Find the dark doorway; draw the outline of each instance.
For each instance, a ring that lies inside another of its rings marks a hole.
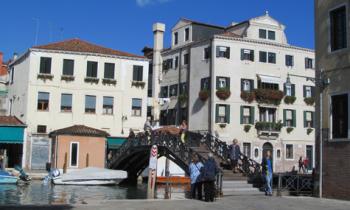
[[[307,145],[306,148],[306,157],[308,160],[308,165],[306,167],[307,170],[312,170],[313,168],[313,146],[311,145]]]
[[[1,143],[0,146],[0,155],[4,156],[6,153],[7,163],[6,167],[12,168],[16,165],[22,166],[22,151],[23,145],[21,144],[15,144]]]
[[[268,142],[264,144],[263,147],[263,154],[262,154],[264,158],[266,156],[266,152],[269,151],[270,151],[271,155],[271,159],[273,159],[273,147],[271,143]]]

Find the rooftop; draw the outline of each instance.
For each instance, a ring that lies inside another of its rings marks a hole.
[[[82,136],[99,137],[105,137],[110,136],[107,132],[90,127],[83,125],[76,125],[72,126],[60,129],[53,131],[48,135],[52,136],[65,135]]]
[[[125,57],[142,58],[146,58],[143,56],[141,56],[128,53],[108,48],[91,43],[88,42],[77,38],[66,40],[59,42],[51,43],[46,45],[34,46],[31,48],[34,49],[55,50],[60,51],[79,52],[92,53],[121,56]]]
[[[25,126],[25,124],[16,117],[14,116],[0,116],[0,126]]]

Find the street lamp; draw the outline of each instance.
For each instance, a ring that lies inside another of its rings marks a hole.
[[[126,115],[122,115],[122,119],[121,117],[122,123],[122,127],[121,134],[124,134],[124,120],[125,122],[127,120],[127,116]]]

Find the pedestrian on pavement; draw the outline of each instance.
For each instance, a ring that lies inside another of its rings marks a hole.
[[[299,174],[302,170],[303,173],[305,173],[305,169],[304,162],[302,156],[300,156],[298,163],[299,169]]]
[[[146,134],[151,132],[152,131],[151,118],[152,117],[147,117],[146,122],[144,124],[144,130]]]
[[[134,139],[136,136],[132,128],[129,129],[129,134],[127,139],[130,140]]]
[[[203,173],[204,190],[205,200],[207,202],[213,202],[215,197],[216,192],[215,188],[215,184],[216,176],[219,170],[211,152],[208,155],[208,160],[205,162],[202,173]]]
[[[183,120],[180,126],[180,134],[181,140],[184,144],[185,143],[186,135],[188,128],[188,126],[186,120]]]
[[[263,159],[261,164],[262,166],[262,174],[265,179],[265,195],[270,196],[272,196],[272,190],[273,172],[273,165],[271,157],[271,152],[267,150],[266,155]]]
[[[304,169],[304,173],[308,172],[309,163],[309,159],[307,158],[305,158],[303,162]]]
[[[193,156],[192,159],[191,164],[190,162],[189,168],[191,184],[191,199],[195,199],[202,200],[202,178],[201,173],[203,166],[202,162],[200,162],[198,157],[197,156]],[[196,196],[197,194],[197,198]]]
[[[238,166],[238,161],[240,158],[241,153],[240,148],[239,144],[238,146],[238,141],[237,139],[233,139],[233,141],[231,145],[229,147],[229,157],[231,162],[231,166],[234,174],[238,172],[237,168]]]

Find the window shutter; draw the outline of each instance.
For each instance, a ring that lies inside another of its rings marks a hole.
[[[220,105],[216,104],[215,115],[215,122],[218,123],[219,121],[219,106]]]
[[[44,72],[50,74],[51,72],[51,58],[48,58],[47,60],[47,64],[46,68],[48,68],[46,70],[48,71]]]
[[[133,81],[137,81],[137,70],[136,66],[133,66]]]
[[[218,45],[216,48],[216,57],[220,57],[220,49]]]
[[[241,60],[244,60],[244,49],[241,49]]]
[[[139,73],[140,71],[139,75],[140,73],[139,81],[143,81],[143,66],[139,66]]]
[[[241,91],[245,90],[244,89],[244,79],[241,79]]]
[[[226,58],[230,59],[230,47],[227,47],[226,52]]]
[[[230,78],[228,76],[226,79],[227,84],[227,88],[230,89]]]
[[[308,68],[308,58],[305,58],[305,68]]]
[[[254,86],[254,80],[250,80],[250,87],[251,91],[253,91],[255,87]]]
[[[219,77],[216,77],[216,89],[219,89]]]
[[[291,87],[292,96],[295,96],[295,84],[292,84]]]
[[[40,61],[40,73],[44,73],[45,71],[45,62],[44,58],[41,58]]]
[[[315,126],[315,112],[312,112],[312,122],[311,125],[313,129]]]
[[[291,66],[294,66],[294,56],[292,56],[291,59]]]
[[[286,110],[283,110],[283,123],[285,127],[286,125]]]
[[[230,122],[230,105],[226,105],[226,110],[225,108],[226,114],[226,121],[228,125]]]
[[[293,125],[291,126],[296,127],[296,110],[292,110],[292,116],[293,120],[292,123]]]
[[[306,121],[307,116],[307,112],[305,111],[303,112],[304,124],[304,128],[308,127],[307,126],[307,119]]]
[[[254,50],[251,50],[250,54],[251,58],[251,61],[254,61]]]
[[[244,110],[244,106],[241,106],[240,109],[240,124],[243,124],[243,118]]]
[[[285,65],[288,66],[288,55],[285,55]]]
[[[306,86],[304,84],[303,89],[303,96],[305,99],[306,95]]]
[[[311,93],[312,97],[315,97],[315,87],[313,87],[315,86],[311,87]]]
[[[287,95],[287,92],[286,83],[284,83],[283,88],[284,95]]]
[[[254,125],[255,119],[255,107],[250,107],[250,124]]]

